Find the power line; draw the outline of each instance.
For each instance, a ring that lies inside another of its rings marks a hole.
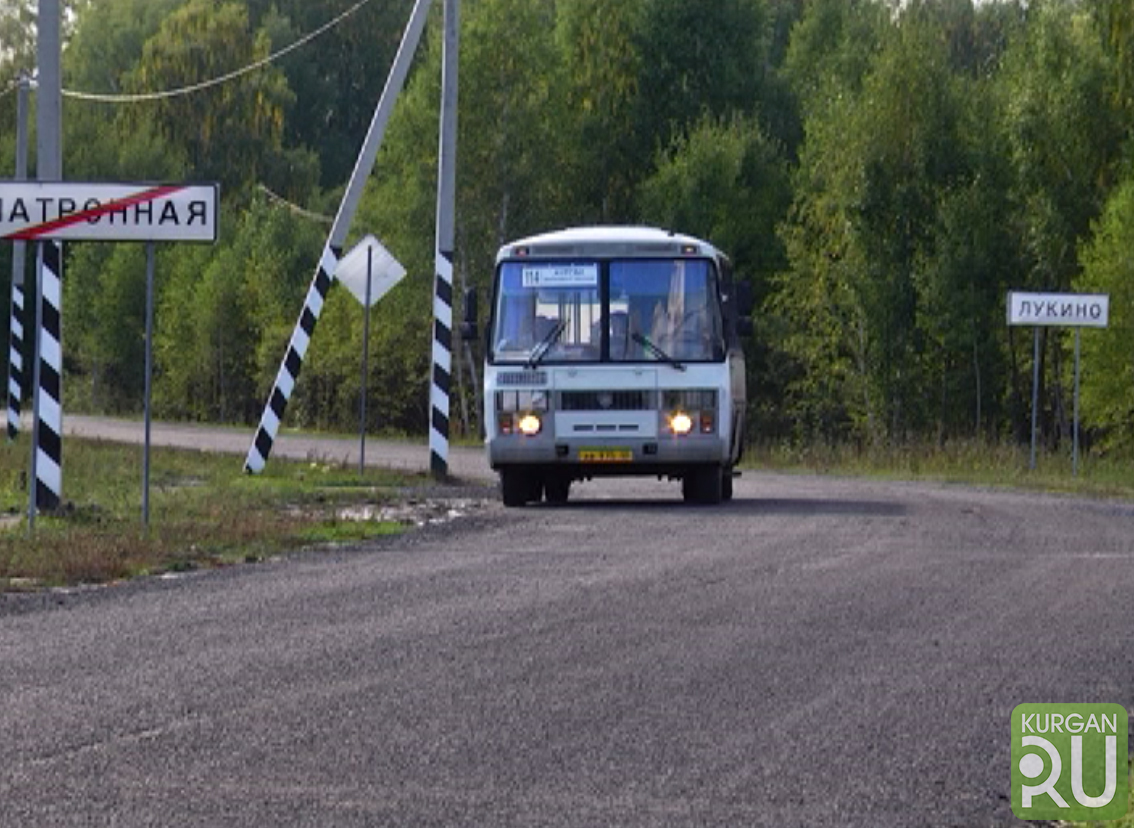
[[[307,219],[328,225],[333,223],[333,217],[322,215],[308,210],[290,201],[274,192],[264,185],[259,183],[258,189],[264,193],[271,201],[284,207],[293,213]]]
[[[310,42],[341,23],[360,9],[369,4],[372,0],[360,0],[354,5],[332,20],[298,40],[258,61],[242,68],[212,79],[184,87],[160,92],[133,94],[113,94],[89,93],[64,89],[61,94],[72,99],[104,103],[137,103],[169,99],[194,93],[217,86],[258,70]]]

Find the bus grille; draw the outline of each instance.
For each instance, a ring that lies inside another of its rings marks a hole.
[[[529,370],[527,371],[511,371],[498,373],[497,382],[499,386],[543,386],[547,384],[547,375],[545,371],[539,370]]]
[[[560,391],[558,410],[567,411],[632,411],[655,410],[657,406],[654,399],[654,392],[646,389],[636,390],[602,391]]]

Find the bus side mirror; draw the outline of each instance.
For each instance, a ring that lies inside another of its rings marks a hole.
[[[753,292],[751,284],[746,281],[740,281],[736,284],[737,306],[739,317],[749,317],[753,314],[754,302]]]
[[[470,341],[477,339],[478,335],[478,299],[476,290],[472,288],[465,291],[464,300],[464,319],[460,327],[460,334],[463,340]]]
[[[754,305],[753,293],[751,284],[746,281],[738,280],[735,286],[735,303],[737,315],[737,332],[739,336],[746,337],[752,336],[754,332],[752,316]]]

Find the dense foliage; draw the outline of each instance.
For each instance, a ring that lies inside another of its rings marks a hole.
[[[1109,291],[1112,328],[1084,333],[1084,420],[1097,446],[1134,447],[1134,166],[1134,5],[1124,0],[528,0],[464,0],[462,11],[456,272],[460,284],[486,291],[495,248],[509,238],[571,224],[612,221],[654,223],[707,237],[731,253],[761,303],[749,358],[753,438],[882,444],[967,437],[1026,439],[1030,415],[1031,333],[1004,324],[1008,290]],[[214,247],[167,246],[158,257],[155,404],[162,417],[252,423],[261,409],[399,41],[412,0],[84,0],[69,4],[63,79],[67,90],[128,95],[187,87],[261,61],[345,13],[343,20],[279,59],[204,91],[146,102],[101,103],[64,97],[64,173],[73,180],[218,180],[225,200],[221,239]],[[440,59],[439,1],[351,232],[376,234],[408,268],[411,275],[372,311],[370,428],[423,433],[427,411]],[[123,413],[141,408],[145,253],[135,246],[69,245],[64,302],[67,406]],[[346,291],[335,290],[327,303],[288,413],[293,423],[350,428],[358,411],[362,310]],[[8,83],[35,58],[30,1],[0,14],[0,170],[14,168],[15,99]],[[1071,334],[1049,329],[1042,340],[1041,425],[1050,446],[1067,436],[1071,409]],[[460,354],[454,423],[475,432],[475,358]],[[10,251],[0,251],[0,285],[7,294]]]

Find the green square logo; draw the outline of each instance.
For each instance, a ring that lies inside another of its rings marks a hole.
[[[1020,704],[1013,710],[1011,724],[1011,800],[1013,813],[1022,820],[1104,820],[1121,818],[1126,815],[1128,799],[1128,715],[1125,708],[1117,704]]]

